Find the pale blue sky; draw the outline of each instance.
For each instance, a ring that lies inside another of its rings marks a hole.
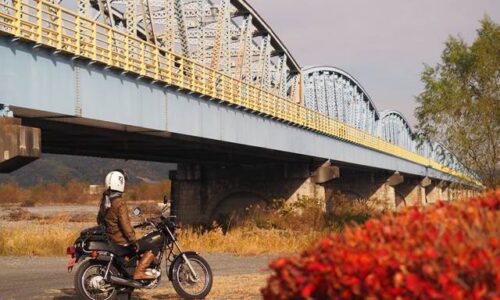
[[[371,96],[380,110],[392,108],[400,111],[406,115],[410,122],[415,123],[413,112],[416,105],[414,98],[424,88],[419,79],[425,63],[433,65],[438,62],[448,35],[459,35],[469,42],[474,40],[480,19],[487,13],[495,22],[500,23],[500,0],[377,0],[247,0],[275,31],[302,66],[325,64],[342,68],[358,79]]]

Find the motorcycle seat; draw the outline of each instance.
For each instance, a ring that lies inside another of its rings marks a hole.
[[[104,251],[112,253],[117,256],[121,257],[125,256],[129,256],[136,253],[132,247],[118,245],[112,241],[99,241],[93,240],[88,242],[88,250],[93,251]]]

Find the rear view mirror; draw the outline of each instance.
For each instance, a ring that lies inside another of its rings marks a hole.
[[[140,216],[142,214],[142,210],[138,207],[137,207],[133,210],[133,214],[136,216]]]

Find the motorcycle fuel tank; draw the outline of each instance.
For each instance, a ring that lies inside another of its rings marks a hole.
[[[163,245],[164,241],[164,237],[163,236],[160,232],[156,231],[155,232],[151,232],[142,237],[140,243],[144,248],[144,246],[150,249],[161,249]]]

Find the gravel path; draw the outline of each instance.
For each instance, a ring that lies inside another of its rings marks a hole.
[[[0,299],[56,299],[63,300],[76,299],[73,288],[73,279],[75,271],[68,273],[65,267],[68,258],[62,257],[0,257]],[[275,256],[240,257],[229,254],[203,254],[211,266],[215,278],[213,288],[209,298],[214,299],[259,299],[259,289],[265,285],[265,279],[268,274],[267,265]],[[157,289],[149,291],[140,291],[134,294],[134,299],[177,299],[169,281],[164,279]]]

